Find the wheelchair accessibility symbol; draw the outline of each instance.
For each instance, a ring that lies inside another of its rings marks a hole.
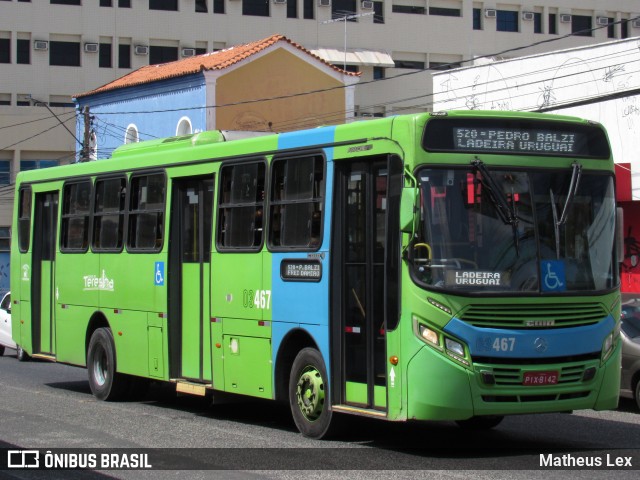
[[[542,290],[547,292],[554,291],[565,291],[566,289],[565,267],[563,261],[551,260],[541,260]]]
[[[163,286],[164,284],[164,262],[155,262],[155,277],[154,282],[155,286]]]

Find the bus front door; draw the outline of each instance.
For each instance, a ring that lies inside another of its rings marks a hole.
[[[35,193],[35,213],[33,225],[32,272],[31,292],[32,306],[32,353],[55,357],[56,334],[55,321],[55,263],[58,204],[59,193],[55,192]]]
[[[332,293],[341,301],[333,303],[332,320],[332,335],[334,348],[333,367],[334,387],[338,386],[342,392],[334,392],[333,401],[368,409],[386,410],[387,387],[385,359],[386,355],[384,311],[385,305],[385,230],[387,211],[387,157],[379,157],[371,161],[351,162],[334,162],[336,174],[332,256],[333,262]]]
[[[169,259],[169,306],[170,370],[172,378],[179,378],[202,383],[210,383],[212,376],[211,372],[210,321],[210,264],[212,208],[214,179],[213,175],[205,177],[175,179],[172,194]]]

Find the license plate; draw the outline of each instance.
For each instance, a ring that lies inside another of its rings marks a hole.
[[[535,372],[525,372],[523,378],[523,385],[528,386],[551,385],[558,383],[558,371],[537,371]]]

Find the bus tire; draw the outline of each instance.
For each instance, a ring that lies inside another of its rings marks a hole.
[[[29,356],[23,348],[19,345],[17,345],[16,348],[16,357],[18,361],[23,362],[27,361],[31,358]]]
[[[333,418],[330,401],[326,370],[322,357],[319,351],[313,348],[304,348],[297,355],[292,365],[289,383],[289,398],[293,419],[298,429],[304,436],[315,439],[320,439],[328,435]]]
[[[504,418],[504,416],[492,415],[490,416],[478,416],[465,420],[460,420],[455,422],[459,425],[458,426],[466,430],[488,430],[497,426]]]
[[[116,372],[116,357],[114,340],[110,328],[97,328],[91,336],[87,354],[87,365],[90,388],[94,396],[100,400],[109,401],[119,400],[123,397],[129,386],[129,379],[124,375]]]
[[[5,351],[5,347],[1,345],[0,346],[0,356],[3,356]]]
[[[635,401],[638,409],[640,409],[640,379],[636,382],[635,389]]]

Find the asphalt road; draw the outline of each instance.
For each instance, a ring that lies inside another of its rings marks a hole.
[[[41,453],[49,450],[61,459],[70,459],[69,455],[96,455],[97,463],[104,452],[133,452],[153,466],[155,470],[99,470],[95,471],[0,469],[0,478],[20,479],[79,478],[171,479],[212,478],[247,479],[349,478],[370,480],[374,478],[406,479],[421,478],[437,479],[564,478],[637,478],[640,467],[640,415],[633,402],[622,399],[618,410],[605,412],[581,411],[570,414],[551,414],[508,417],[493,431],[467,433],[448,421],[398,424],[351,417],[345,418],[343,433],[333,441],[315,441],[304,438],[296,430],[286,406],[243,398],[219,404],[197,397],[178,397],[168,385],[156,385],[140,400],[116,403],[98,401],[90,394],[86,370],[47,362],[18,362],[10,349],[0,359],[0,449],[0,455],[7,455],[7,449],[38,449]],[[576,468],[576,462],[599,462],[598,468]],[[621,463],[631,462],[633,470],[608,466],[617,460]]]

